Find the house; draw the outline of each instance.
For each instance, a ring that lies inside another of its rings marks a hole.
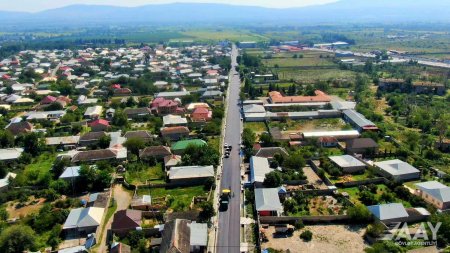
[[[187,119],[182,117],[178,115],[171,115],[171,114],[163,117],[163,123],[164,127],[177,126],[186,126],[187,124]]]
[[[208,237],[208,231],[207,224],[199,223],[192,222],[184,219],[175,219],[170,221],[164,225],[160,249],[160,253],[179,253],[204,252],[206,249]]]
[[[71,162],[76,164],[79,163],[91,163],[99,161],[105,161],[103,160],[109,161],[107,160],[112,161],[117,159],[117,152],[116,152],[112,149],[104,149],[100,150],[95,150],[83,151],[78,153],[73,156]]]
[[[84,114],[84,118],[87,119],[92,119],[92,120],[96,119],[100,117],[103,111],[103,107],[101,106],[92,106],[87,108]]]
[[[3,162],[9,162],[14,161],[20,158],[20,157],[24,151],[24,149],[22,148],[8,148],[6,149],[0,149],[0,161]]]
[[[367,131],[378,131],[378,127],[373,122],[369,120],[363,115],[359,113],[354,110],[343,110],[343,116],[344,120],[351,124],[354,127],[360,132]]]
[[[172,153],[169,147],[163,146],[150,146],[152,147],[147,147],[141,151],[139,155],[140,159],[144,160],[148,160],[153,158],[157,160],[163,160],[165,156],[172,155]]]
[[[34,128],[32,124],[28,122],[24,121],[22,121],[18,122],[10,123],[5,129],[11,133],[12,134],[16,136],[20,134],[28,133],[33,131]]]
[[[152,206],[151,207],[152,201],[150,200],[152,200],[150,195],[144,195],[142,196],[133,198],[130,205],[133,210],[136,210],[149,211]]]
[[[332,137],[319,137],[318,140],[319,145],[322,147],[326,148],[330,147],[334,147],[338,146],[338,140],[336,138]]]
[[[61,137],[49,137],[45,139],[46,145],[51,146],[56,146],[58,150],[59,149],[63,149],[65,150],[69,149],[73,149],[77,147],[80,139],[80,136],[63,136]]]
[[[182,140],[175,143],[171,146],[171,151],[172,149],[173,154],[180,155],[184,154],[185,149],[189,146],[191,145],[198,146],[203,146],[208,144],[203,140],[199,139],[192,139],[190,140]]]
[[[285,158],[289,156],[288,152],[282,147],[264,147],[260,148],[256,151],[255,156],[260,157],[268,158],[270,160],[271,158],[272,160],[276,153],[284,157]]]
[[[59,179],[68,180],[66,181],[71,181],[76,179],[80,176],[79,173],[81,166],[74,166],[70,167],[66,167],[64,171],[59,177]]]
[[[97,227],[101,224],[104,213],[104,208],[92,207],[87,208],[80,208],[72,209],[69,214],[64,224],[62,229],[66,231],[75,231],[79,233],[89,234],[90,233],[96,233]]]
[[[181,164],[182,160],[181,161],[181,156],[175,155],[169,155],[165,157],[164,156],[164,161],[165,169],[168,170],[173,167],[179,165],[177,164]]]
[[[405,219],[409,217],[409,215],[406,210],[402,203],[392,203],[388,204],[385,204],[369,206],[367,207],[374,217],[378,220],[386,224],[394,223],[395,222],[401,222],[405,221]]]
[[[145,107],[141,108],[128,108],[123,111],[127,116],[128,119],[141,119],[143,118],[151,115],[151,112],[149,108]]]
[[[144,142],[148,142],[152,140],[153,140],[153,136],[151,135],[150,131],[142,130],[139,130],[135,131],[129,131],[125,133],[124,138],[128,139],[133,138],[135,138],[143,140]]]
[[[108,121],[103,119],[96,119],[96,120],[89,122],[88,125],[91,129],[94,132],[107,131],[110,127],[110,125]]]
[[[378,151],[378,145],[373,139],[369,138],[357,138],[353,139],[350,139],[346,141],[346,153],[349,154],[376,154]]]
[[[366,167],[366,165],[362,162],[354,157],[349,155],[343,155],[339,156],[329,156],[329,158],[333,164],[334,164],[340,168],[343,173],[354,173],[363,172]]]
[[[134,231],[138,228],[140,228],[142,223],[142,213],[140,210],[136,210],[126,209],[128,210],[123,210],[117,211],[114,215],[113,220],[111,226],[111,231],[115,234],[121,236],[126,236],[129,232]]]
[[[250,160],[250,179],[251,183],[263,183],[265,178],[265,175],[273,171],[273,170],[274,169],[270,168],[269,161],[267,158],[262,157],[252,156]]]
[[[328,103],[331,102],[331,98],[326,94],[320,90],[316,90],[315,92],[315,96],[283,96],[280,92],[276,91],[273,91],[269,92],[269,102],[273,104],[292,103],[303,103],[320,102],[324,102]]]
[[[419,196],[427,202],[433,205],[437,208],[441,210],[445,210],[450,209],[450,187],[447,186],[439,182],[435,181],[430,181],[426,182],[423,182],[415,184],[416,188],[415,194]]]
[[[206,122],[211,120],[212,118],[212,111],[211,111],[206,108],[202,107],[197,107],[191,115],[191,120],[194,122]]]
[[[48,105],[54,103],[57,99],[56,97],[52,96],[49,96],[51,95],[45,97],[41,100],[40,104],[43,105]]]
[[[191,166],[173,167],[167,172],[170,182],[175,184],[190,185],[201,185],[205,183],[209,178],[214,178],[215,175],[214,168],[211,164],[210,166]]]
[[[448,153],[449,151],[450,153],[450,139],[444,139],[441,141],[436,141],[434,146],[435,148],[440,150],[440,151]]]
[[[418,94],[435,94],[441,96],[445,95],[446,93],[446,89],[445,85],[441,83],[425,82],[413,82],[412,85],[415,93]]]
[[[98,144],[99,140],[102,138],[107,136],[107,133],[101,131],[99,132],[89,132],[83,135],[79,138],[79,145],[82,146],[87,146],[94,145]]]
[[[403,181],[409,181],[419,179],[421,175],[419,170],[407,163],[397,159],[393,160],[378,162],[373,163],[377,167],[379,174],[385,177],[390,178],[396,181],[402,182]]]
[[[17,174],[9,172],[8,172],[4,178],[0,179],[0,192],[4,190],[8,187],[10,178],[15,179],[17,175]]]
[[[113,244],[112,242],[111,248],[109,252],[112,253],[131,253],[131,248],[130,246],[120,242],[119,243],[115,242]]]
[[[183,114],[185,110],[183,109],[185,108],[180,107],[180,103],[174,100],[172,100],[166,99],[162,97],[157,97],[159,98],[155,98],[151,103],[150,106],[152,113],[159,115],[178,114]]]
[[[190,113],[192,113],[195,109],[200,108],[205,108],[209,110],[210,108],[210,106],[206,103],[200,102],[198,103],[191,103],[186,106],[186,110]]]
[[[323,137],[331,137],[335,138],[340,141],[341,140],[345,140],[357,138],[361,135],[360,134],[357,130],[342,130],[340,131],[322,131],[306,132],[302,132],[301,135],[302,139],[313,139]]]
[[[168,87],[169,85],[169,83],[165,81],[155,81],[153,85],[157,87],[159,89],[164,89]]]
[[[278,194],[279,190],[278,188],[255,188],[255,208],[258,213],[258,215],[263,216],[279,216],[282,214],[283,208]]]
[[[176,126],[174,127],[165,127],[160,130],[161,134],[162,137],[169,140],[174,141],[175,141],[189,137],[190,132],[189,128],[188,128],[184,126]]]
[[[172,92],[161,92],[157,94],[156,95],[157,98],[162,97],[160,98],[171,99],[180,98],[191,95],[189,91],[174,91]]]
[[[113,90],[114,96],[128,96],[132,95],[132,91],[128,88],[118,88]]]
[[[218,97],[222,97],[224,93],[219,90],[206,90],[206,92],[205,90],[201,96],[202,99],[213,99]]]

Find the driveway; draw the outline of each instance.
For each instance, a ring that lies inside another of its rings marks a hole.
[[[115,184],[113,187],[113,196],[114,200],[116,203],[117,207],[116,212],[120,210],[127,210],[131,202],[132,198],[131,194],[125,190],[121,184]],[[111,230],[111,225],[113,220],[113,216],[107,221],[104,222],[108,222],[107,223],[103,232],[102,231],[102,236],[100,241],[99,243],[99,247],[96,252],[101,253],[107,252],[108,245],[106,245],[106,238],[108,234],[107,232],[110,228]]]

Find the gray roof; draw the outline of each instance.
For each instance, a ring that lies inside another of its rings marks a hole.
[[[11,148],[7,149],[0,149],[0,161],[13,160],[18,159],[23,152],[25,150],[22,148]]]
[[[72,209],[63,226],[63,229],[72,229],[77,228],[90,227],[99,226],[101,222],[103,216],[104,210],[104,208],[92,207],[88,207],[90,208],[82,208]]]
[[[330,156],[329,159],[342,168],[355,167],[365,166],[365,164],[354,157],[349,155],[342,155],[340,156]]]
[[[268,158],[272,158],[277,153],[285,157],[290,155],[288,153],[283,147],[262,147],[264,148],[260,148],[256,153],[255,156]]]
[[[175,91],[173,92],[161,92],[157,94],[156,93],[156,97],[180,97],[190,95],[190,92],[186,91]]]
[[[416,173],[420,172],[417,169],[409,164],[398,159],[394,159],[396,160],[391,160],[379,162],[375,162],[374,164],[381,169],[393,176]]]
[[[56,251],[59,253],[76,253],[87,252],[87,250],[85,246],[74,246],[76,247],[67,248]]]
[[[405,218],[409,216],[406,210],[403,205],[404,204],[398,203],[389,203],[391,204],[386,204],[369,206],[367,207],[371,213],[381,221],[401,218]]]
[[[369,126],[376,126],[376,125],[361,114],[357,112],[354,110],[344,110],[343,112],[345,116],[346,116],[352,120],[355,124],[362,128],[362,127]]]
[[[197,178],[201,178],[214,177],[214,168],[211,164],[211,166],[190,166],[176,167],[172,167],[169,172],[169,179],[178,179]]]
[[[444,203],[446,202],[450,202],[450,187],[447,186],[439,182],[435,181],[430,181],[426,182],[420,183],[415,184],[420,190],[427,193],[433,197],[434,198]]]
[[[255,206],[257,211],[282,211],[283,209],[282,205],[279,198],[278,192],[278,188],[256,188],[255,191]]]
[[[273,169],[271,169],[267,158],[252,156],[250,162],[251,178],[251,182],[264,182],[265,176],[267,174],[273,171]]]
[[[65,168],[64,172],[59,176],[60,179],[69,178],[74,178],[79,176],[79,171],[81,168],[81,166],[71,166],[73,167],[69,167]]]
[[[208,234],[207,229],[208,231],[207,224],[205,223],[197,223],[193,222],[187,225],[190,227],[190,245],[193,246],[207,246]]]
[[[243,108],[243,112],[246,113],[265,113],[266,111],[264,107],[264,106],[256,104],[252,104],[248,105],[244,105]]]

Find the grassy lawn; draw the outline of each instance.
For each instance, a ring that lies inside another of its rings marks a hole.
[[[356,76],[355,72],[346,70],[341,70],[337,68],[315,69],[302,70],[293,68],[277,68],[279,69],[274,68],[273,71],[279,75],[280,80],[290,80],[292,79],[296,81],[305,83],[309,83],[317,81],[326,81],[330,79],[342,79],[353,80]]]
[[[40,181],[45,175],[49,173],[52,166],[56,158],[56,154],[47,153],[43,153],[43,154],[36,158],[34,158],[33,162],[26,166],[23,172],[18,174],[16,179],[19,185],[33,185]]]
[[[283,67],[307,67],[330,66],[335,66],[335,63],[332,62],[330,58],[326,58],[326,53],[320,54],[316,52],[299,52],[297,53],[287,53],[277,54],[272,58],[263,60],[264,64],[269,67],[273,67],[277,65],[282,68]],[[298,55],[303,55],[303,58],[294,58],[292,57],[297,54]],[[320,56],[321,55],[324,57],[320,58]]]
[[[163,169],[163,164],[159,162],[156,166],[149,167],[145,170],[139,171],[127,171],[126,174],[126,178],[130,183],[135,184],[145,184],[148,180],[148,182],[157,184],[158,183],[164,183],[164,179],[165,173]]]
[[[339,130],[348,129],[349,127],[342,119],[336,118],[330,119],[324,119],[302,120],[288,120],[285,122],[279,122],[273,121],[269,123],[269,127],[279,127],[283,131],[308,131],[331,130]]]
[[[198,196],[206,196],[207,192],[204,190],[203,186],[195,186],[191,187],[183,187],[170,189],[162,188],[151,188],[153,189],[145,188],[138,188],[138,195],[143,195],[147,194],[152,196],[152,199],[161,199],[169,197],[169,208],[175,211],[182,211],[188,209],[193,197]]]
[[[219,153],[221,148],[220,141],[220,137],[218,136],[214,136],[216,137],[212,137],[208,138],[207,144],[215,149],[216,149]]]
[[[261,122],[245,122],[244,124],[244,128],[248,128],[253,130],[255,132],[263,132],[267,131],[267,129],[265,123]]]
[[[213,29],[207,30],[209,29],[204,29],[200,30],[189,30],[181,34],[192,38],[199,41],[208,41],[212,40],[217,41],[221,40],[244,41],[262,41],[269,40],[265,37],[246,30],[233,30]]]

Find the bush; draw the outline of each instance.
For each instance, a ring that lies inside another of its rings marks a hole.
[[[312,239],[313,233],[311,232],[312,231],[306,230],[300,234],[300,238],[304,240],[305,241],[311,241]]]
[[[371,218],[371,214],[367,207],[365,205],[361,204],[357,204],[354,206],[349,208],[347,212],[352,222],[366,222],[370,220]]]
[[[303,222],[301,221],[303,220],[297,220],[294,224],[295,229],[298,230],[303,229],[305,226]]]

